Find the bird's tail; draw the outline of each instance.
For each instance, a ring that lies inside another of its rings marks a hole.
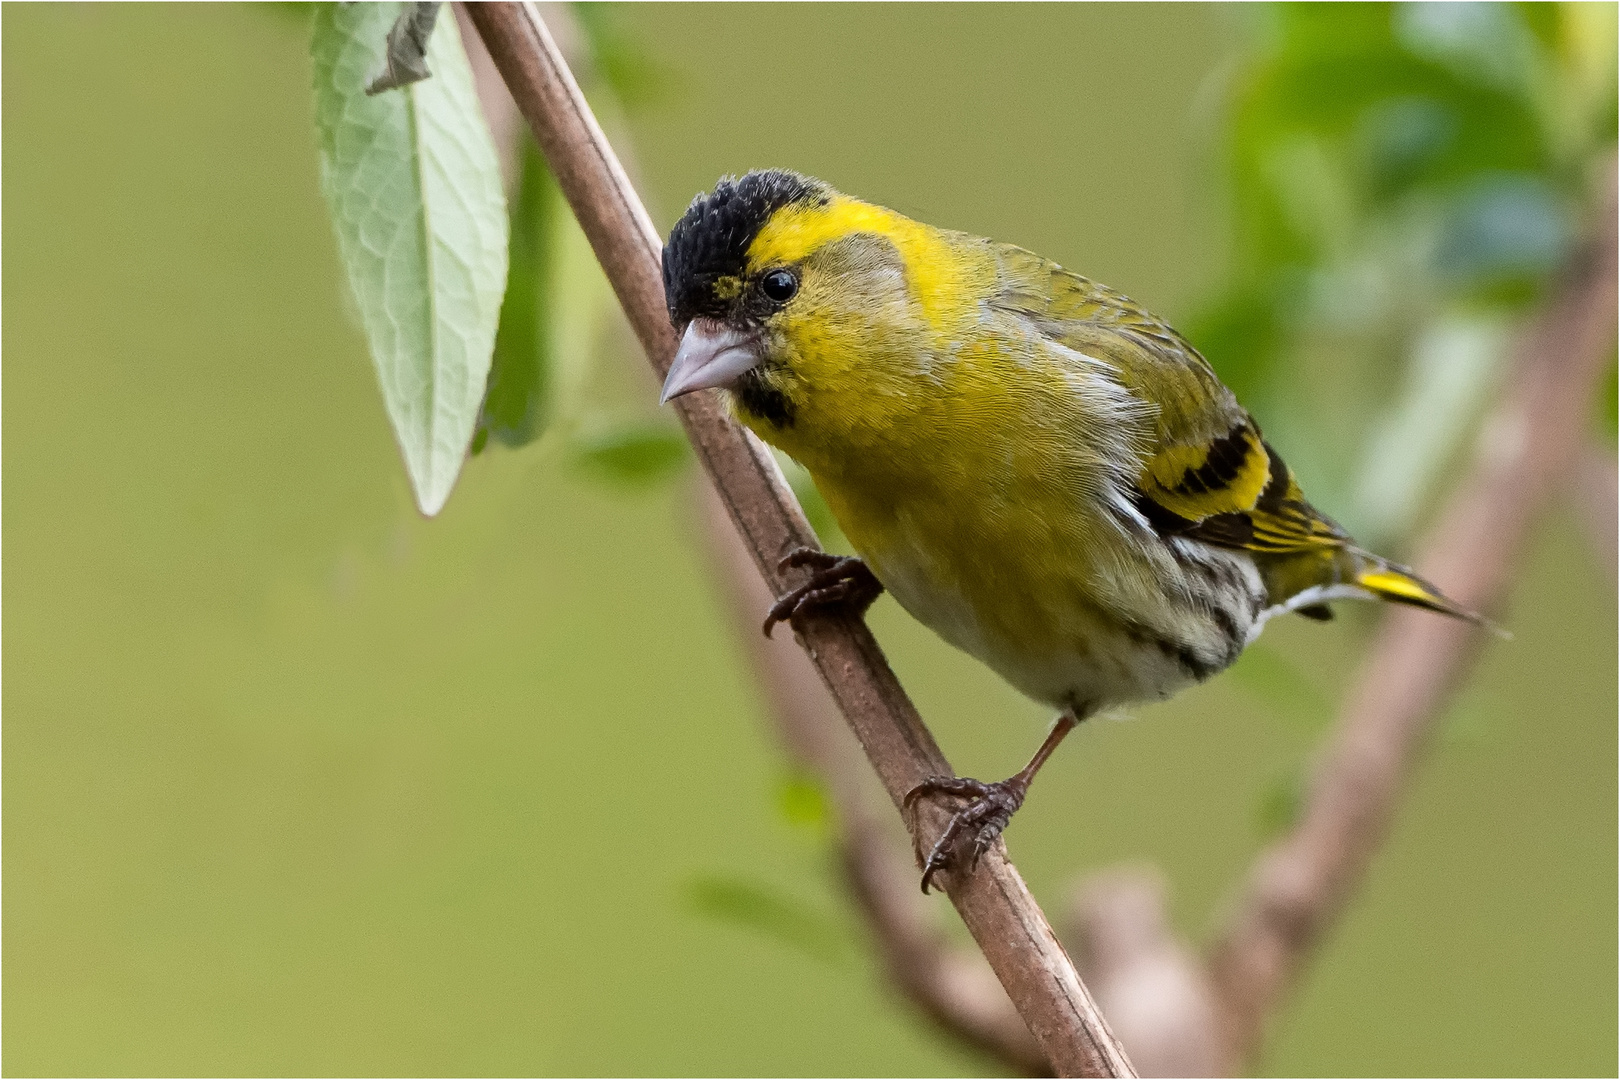
[[[1503,637],[1510,635],[1486,618],[1446,596],[1441,590],[1409,569],[1367,552],[1357,550],[1359,566],[1354,577],[1355,584],[1380,599],[1415,606],[1470,622]]]

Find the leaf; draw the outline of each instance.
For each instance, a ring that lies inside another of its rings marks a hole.
[[[1302,767],[1295,767],[1273,778],[1262,790],[1254,808],[1254,821],[1257,832],[1263,839],[1273,839],[1289,829],[1296,823],[1303,808],[1307,778]]]
[[[426,50],[433,78],[373,97],[365,95],[366,82],[383,69],[387,36],[403,4],[323,4],[315,17],[311,46],[323,192],[332,214],[348,279],[360,312],[392,425],[422,512],[431,516],[442,508],[461,468],[483,399],[507,269],[507,222],[496,151],[482,118],[454,19],[439,19]]]
[[[631,107],[654,100],[672,77],[627,28],[622,10],[615,5],[592,3],[574,4],[572,10],[587,42],[591,63],[620,105]]]
[[[763,936],[796,949],[816,959],[842,967],[849,959],[849,942],[843,929],[836,920],[800,901],[783,895],[769,886],[736,878],[716,876],[704,876],[691,880],[686,889],[687,903],[692,910],[707,917],[747,928]]]
[[[577,438],[574,456],[577,464],[601,478],[629,486],[646,486],[670,476],[685,463],[689,455],[689,445],[679,429],[660,422],[635,421],[609,427]]]
[[[1432,320],[1415,338],[1398,397],[1374,423],[1365,443],[1350,514],[1344,520],[1361,542],[1377,547],[1403,535],[1419,520],[1448,460],[1491,394],[1510,335],[1504,320],[1475,316]]]
[[[535,440],[545,428],[551,363],[550,312],[555,299],[551,271],[558,205],[555,183],[533,138],[525,137],[516,201],[511,209],[509,268],[489,378],[473,452],[480,451],[487,437],[512,448]]]
[[[777,809],[789,824],[823,833],[828,826],[831,813],[824,788],[819,779],[809,773],[794,771],[783,777],[779,783],[777,794]]]
[[[1456,201],[1436,255],[1440,272],[1453,278],[1474,280],[1548,276],[1565,260],[1575,234],[1556,192],[1542,177],[1524,174],[1490,173],[1477,177]]]
[[[1537,59],[1535,40],[1512,5],[1480,2],[1414,3],[1394,8],[1394,26],[1399,40],[1415,54],[1445,66],[1461,79],[1528,94],[1527,82]]]

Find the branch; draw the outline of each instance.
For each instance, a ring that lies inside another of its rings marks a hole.
[[[1201,958],[1175,935],[1166,912],[1166,886],[1163,876],[1154,868],[1125,866],[1090,874],[1072,890],[1065,938],[1074,950],[1080,970],[1116,1032],[1144,1077],[1190,1077],[1230,1075],[1235,1063],[1225,1054],[1213,989]]]
[[[1572,489],[1569,493],[1574,499],[1580,520],[1586,530],[1595,555],[1608,573],[1611,584],[1615,583],[1620,549],[1617,537],[1620,532],[1620,470],[1617,465],[1615,452],[1589,439],[1574,469]]]
[[[469,13],[538,141],[656,371],[666,372],[677,345],[663,305],[660,239],[533,6],[527,3],[488,3],[469,7]],[[948,875],[945,889],[1044,1053],[1060,1075],[1131,1076],[1131,1067],[1030,893],[998,842],[973,873]],[[898,809],[904,793],[928,776],[953,772],[861,620],[830,616],[807,620],[801,640]],[[797,546],[815,546],[815,537],[768,451],[727,416],[716,394],[682,398],[676,405],[695,449],[772,593],[784,592],[803,576],[779,574],[776,562]],[[945,826],[944,809],[925,805],[910,824],[916,841],[935,834]]]
[[[1411,609],[1392,609],[1388,613],[1317,767],[1300,820],[1289,834],[1257,858],[1247,885],[1209,956],[1227,1043],[1235,1061],[1251,1060],[1262,1039],[1264,1022],[1352,891],[1387,832],[1398,795],[1448,696],[1479,651],[1484,636],[1478,628]],[[1465,606],[1489,612],[1505,598],[1517,557],[1549,496],[1563,488],[1585,439],[1589,404],[1614,339],[1617,295],[1615,176],[1612,158],[1605,170],[1603,211],[1590,243],[1567,270],[1551,299],[1521,339],[1505,398],[1485,429],[1474,468],[1441,516],[1416,566]]]
[[[749,571],[750,555],[712,486],[704,480],[699,503],[717,574],[727,592],[732,612],[762,689],[767,695],[776,730],[792,760],[821,779],[836,813],[835,843],[842,872],[894,984],[948,1034],[1003,1061],[1011,1070],[1034,1075],[1049,1075],[1047,1060],[983,958],[957,952],[934,921],[932,906],[919,892],[911,858],[888,838],[873,810],[866,780],[870,774],[807,655],[784,637],[768,638],[758,632],[759,615],[774,599],[759,576]]]

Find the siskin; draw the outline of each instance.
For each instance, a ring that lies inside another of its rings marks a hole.
[[[906,797],[948,796],[963,802],[924,865],[923,888],[966,847],[974,861],[1021,806],[1034,775],[1069,730],[1100,708],[1166,696],[1224,670],[1280,612],[1330,619],[1329,600],[1378,597],[1479,621],[1411,571],[1359,548],[1342,529],[1306,501],[1290,470],[1206,361],[1179,333],[1128,298],[1021,248],[925,225],[789,171],[765,170],[721,182],[694,201],[673,230],[662,260],[667,307],[681,342],[663,388],[663,401],[704,388],[720,388],[740,422],[806,467],[860,559],[797,551],[786,562],[815,568],[808,582],[773,606],[764,628],[831,606],[859,613],[883,590],[947,641],[989,665],[1023,693],[1062,711],[1051,732],[1025,769],[998,784],[952,777],[931,777]]]

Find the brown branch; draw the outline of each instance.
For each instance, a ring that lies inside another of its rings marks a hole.
[[[1596,440],[1589,440],[1580,455],[1574,471],[1571,494],[1580,520],[1586,531],[1594,553],[1614,584],[1620,567],[1620,500],[1620,472],[1614,451],[1598,444]]]
[[[541,147],[656,371],[665,372],[677,346],[664,309],[660,267],[662,243],[534,8],[526,2],[473,5],[469,13]],[[1036,903],[998,842],[973,874],[949,874],[943,885],[1048,1060],[1061,1075],[1134,1076],[1128,1062]],[[802,642],[897,807],[905,792],[928,776],[952,771],[862,621],[830,616],[807,622]],[[692,443],[771,591],[781,593],[800,580],[777,572],[776,562],[797,546],[814,546],[815,537],[767,450],[728,417],[716,395],[683,397],[676,405]],[[935,836],[944,825],[944,811],[926,806],[911,823],[914,839]]]
[[[718,577],[728,593],[732,615],[768,703],[777,733],[794,763],[822,779],[835,812],[835,841],[840,867],[892,981],[908,999],[950,1035],[1026,1074],[1048,1075],[1047,1060],[983,958],[954,949],[934,919],[933,908],[920,893],[911,856],[889,838],[874,811],[869,770],[807,655],[784,636],[768,639],[759,633],[760,614],[774,599],[759,576],[751,572],[751,557],[712,486],[704,479],[698,504]]]
[[[457,2],[452,5],[457,20],[460,37],[474,77],[474,84],[482,112],[496,148],[505,188],[510,196],[517,183],[525,129],[523,117],[507,88],[468,12],[468,4]],[[577,19],[567,3],[549,0],[537,6],[564,58],[576,73],[585,67],[588,83],[593,60],[587,49]]]
[[[1251,1060],[1261,1042],[1265,1021],[1347,899],[1386,835],[1399,793],[1450,692],[1479,651],[1485,634],[1474,627],[1411,609],[1389,610],[1316,769],[1300,819],[1290,833],[1261,855],[1209,958],[1233,1061]],[[1615,335],[1617,295],[1615,177],[1612,159],[1604,180],[1602,213],[1591,242],[1567,270],[1551,299],[1521,338],[1505,397],[1484,433],[1476,463],[1434,528],[1417,566],[1448,593],[1475,610],[1491,611],[1504,599],[1518,555],[1549,495],[1562,489],[1584,441],[1589,404]]]
[[[1150,867],[1123,866],[1088,875],[1072,892],[1066,935],[1083,976],[1143,1077],[1228,1076],[1236,1064],[1225,1055],[1213,989],[1201,957],[1174,934],[1166,910],[1166,885],[1162,874]]]

